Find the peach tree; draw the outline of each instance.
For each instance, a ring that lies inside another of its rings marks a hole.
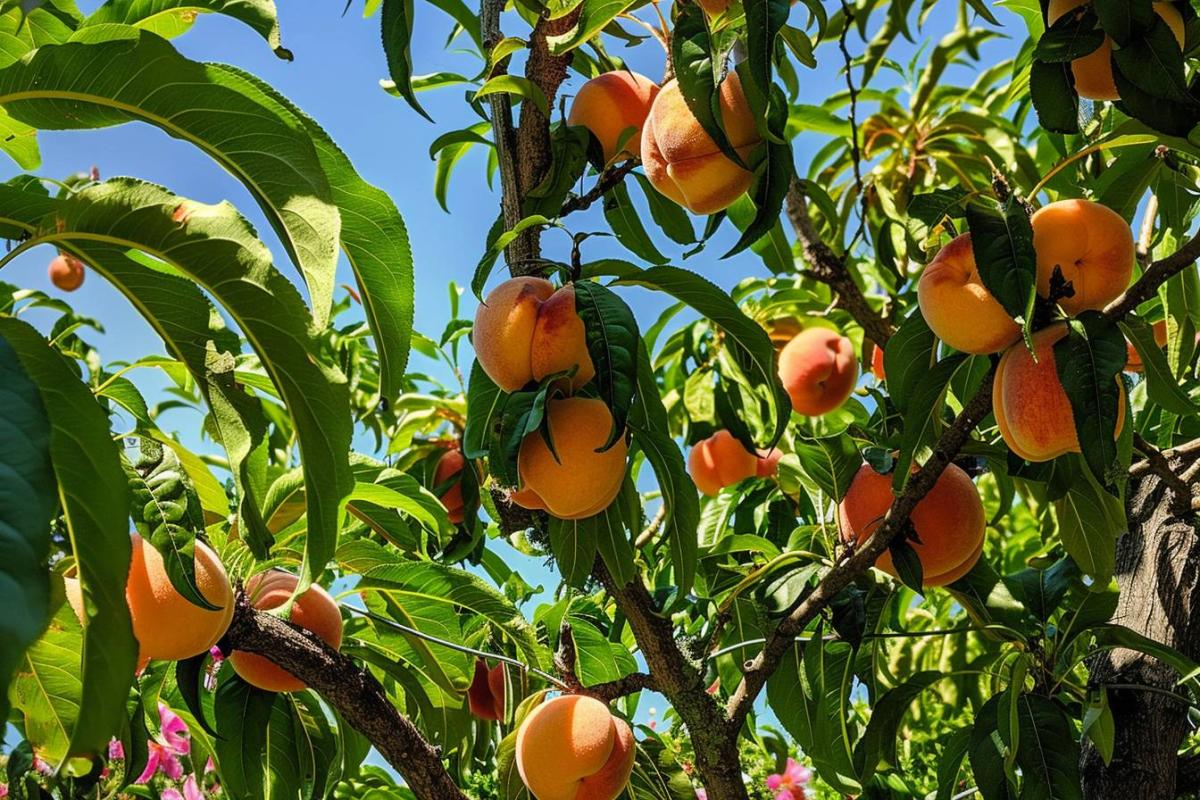
[[[1197,361],[1200,322],[1197,13],[1190,3],[1141,0],[839,0],[699,0],[695,2],[434,0],[418,31],[411,0],[368,1],[391,91],[423,126],[422,91],[460,91],[475,123],[436,138],[438,202],[452,179],[491,188],[498,204],[469,287],[451,286],[449,324],[435,337],[412,330],[415,297],[443,296],[435,266],[415,264],[397,203],[367,181],[319,125],[269,84],[235,67],[187,59],[173,44],[203,12],[236,18],[287,59],[271,0],[110,0],[87,14],[69,0],[0,3],[0,148],[17,166],[0,188],[1,267],[31,248],[46,252],[56,286],[70,291],[85,273],[113,284],[162,344],[135,362],[110,362],[89,342],[97,325],[56,297],[0,283],[0,466],[0,718],[8,722],[0,787],[12,797],[380,797],[597,800],[706,797],[1167,798],[1200,791],[1197,738],[1200,456]],[[206,204],[136,178],[39,174],[38,131],[91,129],[142,122],[195,146],[244,185],[283,247],[282,265],[231,203]],[[462,73],[415,74],[412,41],[426,26],[464,51]],[[513,552],[545,560],[559,584],[541,595],[514,565]],[[640,320],[628,303],[636,294],[669,298],[660,317]],[[197,431],[164,430],[164,410],[197,409]],[[729,280],[726,256],[761,260],[761,274]],[[622,43],[662,69],[643,76],[617,54]],[[485,174],[459,176],[469,149],[487,149]],[[338,294],[333,275],[344,257],[356,286]],[[147,370],[164,376],[167,390],[145,391]],[[656,696],[666,701],[661,720],[643,723]],[[819,63],[839,84],[810,80]]]

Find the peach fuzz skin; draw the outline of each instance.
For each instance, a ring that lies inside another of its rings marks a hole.
[[[521,780],[537,800],[613,800],[620,795],[629,781],[637,753],[632,731],[627,723],[613,716],[602,701],[580,695],[564,695],[545,702],[529,713],[518,730],[516,742],[516,761]]]
[[[1111,59],[1113,42],[1108,36],[1097,50],[1071,62],[1076,90],[1080,96],[1088,99],[1113,101],[1119,99],[1119,93],[1114,79]],[[1182,48],[1184,41],[1185,26],[1181,14],[1168,2],[1153,2],[1153,10],[1166,23]],[[1047,16],[1051,26],[1065,14],[1087,4],[1091,0],[1050,0]]]
[[[445,452],[438,461],[435,470],[433,482],[435,487],[441,485],[455,476],[460,475],[466,463],[465,459],[458,447]],[[439,498],[446,509],[450,522],[457,525],[462,523],[464,519],[464,503],[461,484],[457,479],[444,494]]]
[[[568,125],[581,125],[587,128],[600,145],[606,164],[635,157],[640,147],[642,128],[659,89],[658,85],[643,75],[628,70],[618,70],[599,75],[583,84],[573,100],[567,120]],[[631,128],[633,132],[621,143],[622,135]]]
[[[334,649],[340,648],[342,636],[342,620],[336,602],[322,587],[314,584],[296,599],[291,611],[290,622],[314,633]],[[258,688],[274,692],[302,691],[306,685],[290,673],[260,655],[235,650],[229,657],[234,669],[243,680]],[[246,584],[245,591],[254,608],[267,611],[281,606],[290,598],[299,581],[295,575],[278,570],[272,570],[254,575]]]
[[[1020,338],[1020,329],[981,281],[974,255],[970,233],[959,236],[943,247],[925,268],[918,283],[918,302],[924,319],[936,336],[948,345],[962,352],[980,355],[1000,352]]]
[[[993,408],[998,427],[1008,447],[1019,457],[1032,462],[1043,462],[1067,453],[1080,451],[1072,408],[1057,373],[1053,345],[1068,333],[1065,323],[1059,323],[1034,333],[1033,342],[1038,359],[1036,363],[1023,344],[1014,345],[1000,358],[993,386]],[[1116,430],[1118,437],[1124,422],[1125,396],[1123,383],[1118,375],[1117,381],[1121,391]]]
[[[804,330],[790,341],[779,354],[778,370],[782,383],[789,395],[794,411],[809,416],[818,416],[829,412],[844,403],[854,389],[858,375],[857,358],[850,340],[829,329],[816,327]]]
[[[575,310],[575,291],[569,285],[556,291],[549,281],[533,277],[518,277],[506,281],[495,288],[477,309],[472,340],[479,364],[494,383],[506,392],[518,391],[532,381],[575,367],[577,371],[567,387],[573,390],[583,387],[594,375],[594,366],[587,351],[584,327]]]
[[[1122,294],[1129,285],[1136,257],[1135,245],[1131,228],[1120,215],[1103,205],[1088,200],[1063,200],[1048,205],[1038,210],[1032,217],[1034,244],[1037,255],[1037,282],[1039,295],[1047,298],[1054,267],[1058,267],[1066,280],[1071,282],[1074,292],[1072,297],[1058,299],[1057,304],[1070,316],[1089,309],[1101,310]]]
[[[53,285],[63,291],[75,291],[83,284],[86,272],[83,263],[74,257],[64,254],[60,254],[51,261],[48,270],[48,275]]]
[[[919,540],[909,542],[919,557],[923,570],[923,584],[927,587],[944,586],[965,575],[976,563],[982,552],[985,527],[985,515],[981,499],[971,479],[963,470],[951,463],[938,479],[933,488],[915,507],[911,519]],[[865,463],[859,470],[839,506],[839,519],[843,541],[862,543],[876,530],[893,501],[892,476],[878,473]],[[897,576],[890,554],[886,549],[877,559],[876,567],[891,575]]]
[[[126,589],[126,600],[130,610],[133,632],[139,643],[139,665],[153,659],[178,661],[204,653],[211,649],[224,634],[232,618],[234,607],[233,590],[225,570],[215,552],[200,540],[194,546],[195,582],[202,596],[219,610],[209,610],[193,604],[171,585],[162,556],[152,545],[134,533],[132,537],[132,555]]]
[[[524,488],[510,498],[519,504],[529,503],[528,507],[541,507],[558,519],[583,519],[603,511],[618,495],[625,475],[627,447],[623,434],[608,450],[597,452],[607,441],[613,424],[611,412],[602,400],[577,397],[550,400],[546,413],[557,457],[550,451],[540,431],[533,431],[522,441],[518,457],[518,469]]]
[[[641,141],[641,156],[647,178],[660,193],[696,214],[712,214],[727,208],[749,188],[753,177],[751,172],[726,157],[692,114],[676,81],[672,80],[663,86],[655,100],[645,124]],[[745,163],[761,139],[737,74],[732,71],[720,85],[719,108],[724,130],[731,145]]]
[[[714,496],[723,488],[757,475],[760,458],[746,450],[738,440],[726,430],[722,430],[696,444],[688,454],[688,470],[697,488],[705,495]]]

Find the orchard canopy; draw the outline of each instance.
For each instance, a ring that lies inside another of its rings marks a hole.
[[[0,0],[0,238],[0,767],[0,797],[15,800],[808,800],[818,798],[961,800],[1168,800],[1200,793],[1200,5],[1187,0],[359,0],[276,4],[271,0]]]

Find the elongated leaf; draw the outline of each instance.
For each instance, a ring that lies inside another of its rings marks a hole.
[[[1153,401],[1172,413],[1186,415],[1197,413],[1197,407],[1172,374],[1166,355],[1155,339],[1153,328],[1141,318],[1131,315],[1119,324],[1122,331],[1135,348],[1142,362],[1147,384],[1147,393]]]
[[[23,653],[11,687],[12,704],[23,714],[24,733],[27,739],[37,750],[39,757],[51,766],[57,766],[71,753],[70,742],[77,725],[82,697],[82,685],[79,670],[79,653],[83,643],[83,632],[69,604],[64,603],[57,611],[49,626],[37,641]],[[121,710],[124,715],[124,702],[122,697]]]
[[[1080,783],[1079,764],[1079,744],[1075,734],[1075,727],[1062,708],[1053,700],[1037,695],[1023,693],[1015,700],[1019,734],[1015,761],[1022,773],[1022,800],[1079,800],[1083,797]],[[1006,702],[1001,702],[1001,714]],[[1007,694],[1003,700],[1010,702]]]
[[[553,54],[560,55],[578,47],[599,34],[601,30],[617,17],[635,4],[634,0],[582,0],[578,23],[567,33],[548,37],[547,42]]]
[[[219,734],[216,740],[216,753],[223,792],[238,800],[256,800],[264,797],[264,759],[268,728],[276,695],[256,688],[231,675],[222,682],[217,691],[214,706],[216,728]]]
[[[383,0],[381,14],[381,26],[383,46],[387,59],[389,74],[397,90],[412,108],[428,120],[433,121],[417,100],[412,85],[412,72],[411,43],[413,31],[414,7],[413,0]]]
[[[590,575],[597,555],[596,526],[591,524],[583,524],[578,520],[562,520],[551,516],[549,524],[549,534],[550,546],[563,579],[567,584],[582,589]]]
[[[1119,498],[1103,490],[1088,471],[1078,475],[1064,497],[1055,504],[1060,536],[1067,552],[1083,572],[1102,585],[1111,577],[1115,564],[1115,549],[1117,537],[1124,533],[1127,528],[1124,507]]]
[[[1036,289],[1036,254],[1033,248],[1033,234],[1029,215],[1019,201],[1012,197],[1003,205],[991,200],[977,200],[966,207],[966,215],[971,234],[971,243],[980,278],[989,291],[1001,304],[1013,319],[1027,321],[1026,309]]]
[[[854,440],[849,435],[840,435],[835,437],[809,440],[796,440],[795,451],[800,460],[800,465],[806,475],[834,502],[840,502],[862,464],[862,456]]]
[[[536,108],[544,115],[549,115],[549,105],[545,93],[536,83],[524,77],[507,74],[502,74],[489,79],[474,95],[475,99],[498,93],[515,95],[533,103]]]
[[[176,137],[195,144],[245,184],[260,205],[289,254],[305,276],[312,302],[312,314],[321,325],[329,315],[337,256],[336,246],[340,223],[327,180],[305,126],[292,116],[282,117],[225,80],[226,72],[183,58],[165,39],[146,31],[108,25],[82,29],[70,43],[40,47],[31,58],[0,69],[0,104],[13,118],[40,129],[85,129],[109,126],[135,120],[149,123]],[[103,71],[90,68],[97,63],[106,64]]]
[[[50,523],[57,501],[50,449],[51,426],[37,387],[23,369],[14,348],[0,336],[0,476],[0,550],[5,556],[0,563],[0,606],[10,610],[0,620],[0,719],[6,718],[8,710],[8,686],[26,649],[38,638],[50,619],[50,585],[46,563],[50,548]]]
[[[639,340],[637,322],[630,307],[615,293],[599,284],[587,281],[579,281],[572,284],[574,288],[576,312],[584,324],[586,345],[596,373],[594,380],[599,394],[613,414],[613,425],[604,446],[609,447],[625,434],[625,427],[637,382],[637,351]]]
[[[894,688],[882,695],[873,707],[868,725],[856,748],[856,760],[862,764],[859,770],[859,778],[865,785],[879,767],[899,767],[896,752],[899,735],[899,727],[910,706],[923,691],[945,676],[938,671],[925,671],[916,673]]]
[[[678,7],[671,38],[671,60],[681,93],[690,111],[721,152],[737,164],[745,166],[741,157],[732,146],[724,130],[720,107],[720,95],[718,83],[719,66],[714,54],[705,12],[698,4],[690,3]]]
[[[757,85],[759,93],[765,96],[770,90],[772,83],[772,69],[776,38],[788,19],[790,6],[787,0],[744,0],[747,33],[746,42],[746,60],[752,78]]]
[[[638,210],[633,206],[626,186],[622,183],[614,186],[605,193],[603,200],[604,215],[618,241],[641,259],[653,264],[665,264],[670,260],[657,249],[646,230]]]
[[[1054,344],[1054,358],[1057,372],[1072,407],[1076,430],[1085,461],[1100,484],[1115,493],[1125,469],[1119,462],[1116,438],[1117,422],[1123,416],[1125,400],[1120,374],[1126,364],[1127,352],[1125,340],[1117,326],[1100,312],[1085,311],[1069,323],[1068,335]]]
[[[909,399],[907,412],[904,416],[900,448],[893,475],[893,490],[901,492],[911,474],[910,466],[916,461],[923,461],[927,451],[936,441],[942,427],[945,396],[951,380],[959,370],[970,366],[966,355],[956,354],[937,363],[924,376]]]
[[[108,0],[81,22],[81,27],[110,23],[129,25],[153,32],[164,38],[172,38],[190,29],[198,14],[213,13],[224,15],[241,21],[257,32],[280,58],[291,60],[292,54],[282,46],[274,0],[131,0]]]
[[[921,383],[937,360],[935,337],[919,310],[913,311],[903,322],[884,348],[884,365],[890,397],[902,413],[907,410],[911,397],[915,395]]]

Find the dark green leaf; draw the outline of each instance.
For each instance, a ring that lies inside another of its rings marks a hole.
[[[1091,10],[1085,8],[1083,13],[1067,13],[1061,16],[1040,38],[1034,52],[1035,58],[1043,62],[1054,63],[1067,63],[1091,53],[1104,43],[1105,33],[1097,27],[1096,17]]]
[[[623,182],[614,186],[605,193],[603,203],[604,215],[618,241],[630,251],[643,260],[653,264],[665,264],[670,260],[658,250],[646,231],[639,212],[632,204],[628,191]]]
[[[720,108],[720,93],[717,81],[720,70],[715,58],[704,11],[697,3],[686,3],[675,8],[677,13],[671,39],[671,60],[681,93],[690,111],[721,152],[737,164],[745,166],[741,156],[736,152],[725,133]]]
[[[1031,64],[1030,83],[1030,94],[1041,126],[1048,131],[1056,133],[1074,134],[1079,132],[1079,98],[1075,90],[1074,77],[1070,64],[1045,62],[1036,60]]]
[[[609,448],[624,435],[626,422],[637,385],[637,350],[640,339],[636,320],[631,309],[617,294],[597,283],[586,281],[573,282],[576,312],[584,324],[586,345],[596,373],[594,378],[600,397],[613,413],[613,427],[603,448]]]
[[[382,0],[381,19],[382,42],[387,60],[389,75],[397,90],[412,108],[428,120],[434,121],[421,106],[412,87],[412,76],[413,72],[411,48],[413,31],[414,7],[413,0]]]
[[[1153,401],[1167,410],[1180,415],[1188,415],[1197,413],[1197,407],[1172,374],[1164,352],[1155,339],[1153,328],[1144,320],[1139,317],[1131,315],[1120,323],[1120,327],[1126,337],[1134,346],[1142,362],[1147,384],[1147,393]]]
[[[1054,359],[1058,375],[1072,407],[1076,430],[1084,458],[1093,474],[1102,485],[1112,491],[1118,487],[1120,479],[1116,473],[1119,469],[1116,438],[1117,422],[1124,411],[1124,397],[1120,376],[1127,359],[1126,342],[1117,325],[1098,311],[1085,311],[1069,323],[1068,335],[1054,344]]]
[[[966,214],[971,235],[972,249],[982,282],[989,291],[1001,304],[1013,319],[1027,322],[1027,308],[1036,290],[1037,260],[1033,245],[1033,230],[1027,210],[1017,198],[1011,196],[1004,204],[981,198],[967,205]]]
[[[264,764],[270,718],[276,695],[253,687],[234,675],[228,675],[218,688],[214,706],[217,733],[216,752],[223,792],[235,800],[261,800],[264,796]]]

